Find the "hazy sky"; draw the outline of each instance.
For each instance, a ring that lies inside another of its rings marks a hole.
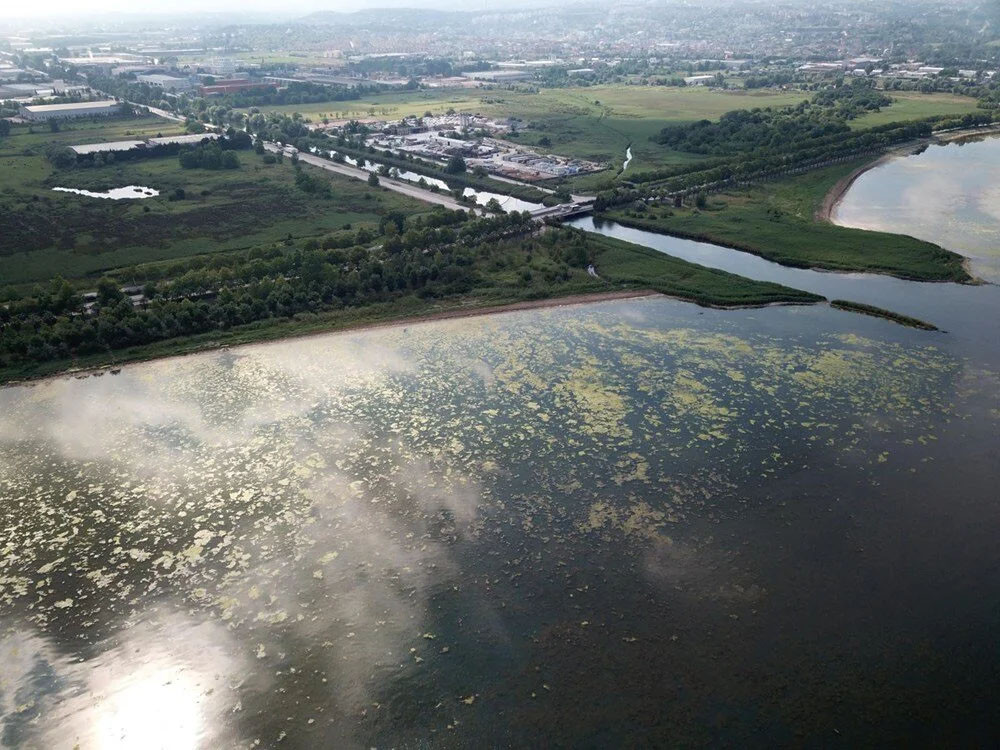
[[[436,8],[462,10],[489,8],[499,10],[513,6],[538,5],[560,5],[560,0],[474,0],[467,2],[461,0],[211,0],[174,0],[144,3],[133,0],[42,0],[33,3],[16,0],[0,0],[0,19],[27,18],[77,18],[97,14],[117,13],[138,14],[172,14],[192,12],[233,12],[268,13],[278,16],[291,17],[317,10],[351,11],[371,7]]]

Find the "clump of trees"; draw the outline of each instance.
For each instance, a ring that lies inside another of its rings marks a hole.
[[[665,127],[655,139],[661,144],[680,151],[711,155],[728,155],[738,153],[785,150],[800,144],[834,135],[850,132],[849,121],[862,114],[891,105],[892,99],[883,93],[875,90],[868,81],[858,81],[819,92],[810,99],[790,108],[762,108],[734,110],[723,114],[717,122],[703,120],[692,123]]]
[[[461,174],[466,172],[467,168],[466,162],[462,156],[456,154],[449,159],[445,168],[445,171],[450,174]]]
[[[174,143],[141,146],[123,151],[94,152],[78,154],[68,147],[53,143],[45,152],[50,163],[58,169],[101,167],[120,162],[134,161],[179,155],[182,167],[191,168],[208,168],[212,169],[237,168],[240,162],[234,151],[249,149],[253,143],[248,133],[230,129],[221,138],[212,141],[206,137],[197,145]]]
[[[229,150],[223,150],[219,144],[214,142],[209,142],[204,144],[183,149],[179,155],[179,161],[181,168],[192,169],[196,168],[214,170],[223,169],[237,169],[241,165],[235,151]]]
[[[329,181],[309,171],[304,170],[300,164],[295,162],[295,183],[298,188],[307,193],[329,198],[331,195],[331,190]]]

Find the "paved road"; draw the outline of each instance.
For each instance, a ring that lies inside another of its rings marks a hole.
[[[129,104],[138,107],[144,107],[149,110],[149,112],[162,118],[178,122],[185,122],[185,118],[176,115],[165,110],[145,105],[136,104],[129,102]]]
[[[472,207],[457,201],[450,195],[446,193],[435,193],[404,181],[395,180],[379,175],[380,186],[422,201],[444,206],[453,210],[459,209],[468,210]],[[365,170],[346,164],[333,162],[311,154],[299,152],[298,157],[300,161],[332,172],[366,181],[371,173]],[[265,148],[273,153],[282,152],[282,148],[273,143],[265,143]]]

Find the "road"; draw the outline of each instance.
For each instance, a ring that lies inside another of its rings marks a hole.
[[[379,176],[380,186],[419,200],[443,206],[453,210],[461,209],[467,211],[473,208],[468,204],[460,203],[447,193],[435,193],[406,182]],[[365,170],[345,164],[337,163],[303,152],[298,152],[298,160],[328,171],[366,181],[371,173]],[[268,142],[264,147],[269,151],[276,153],[283,152],[281,147],[276,144]]]
[[[149,110],[150,113],[165,119],[171,120],[177,122],[186,122],[185,118],[173,114],[165,110],[145,105],[141,105],[128,102],[130,104],[137,107],[144,107]]]

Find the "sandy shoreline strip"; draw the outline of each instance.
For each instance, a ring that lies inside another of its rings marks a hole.
[[[914,147],[910,146],[904,149],[898,149],[882,155],[876,159],[855,169],[837,181],[824,197],[814,214],[815,220],[823,222],[832,222],[832,214],[836,207],[856,180],[864,173],[898,156],[902,156],[912,152]]]
[[[13,387],[56,379],[83,378],[99,373],[103,375],[113,368],[117,370],[126,366],[162,361],[231,348],[276,345],[290,340],[337,334],[351,334],[386,328],[520,311],[642,298],[654,296],[670,297],[652,289],[630,289],[624,290],[579,294],[485,306],[468,305],[429,313],[340,326],[332,325],[328,329],[297,332],[286,332],[273,338],[231,343],[219,342],[194,347],[188,351],[160,356],[139,357],[82,368],[70,368],[57,372],[0,383],[0,388]]]

